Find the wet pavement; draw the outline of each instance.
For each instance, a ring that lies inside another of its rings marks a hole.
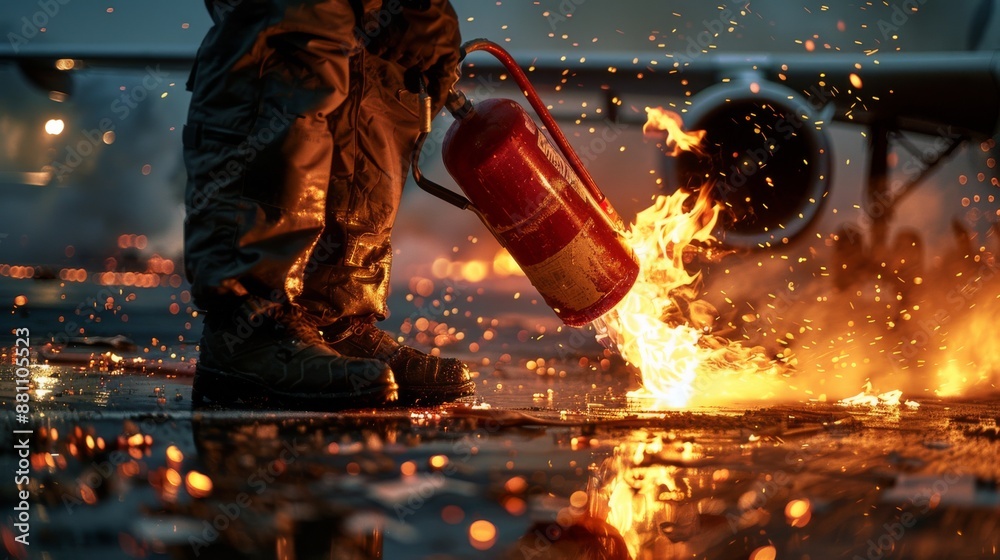
[[[130,299],[127,291],[75,308],[70,304],[101,288],[63,286],[47,304],[45,284],[7,283],[4,298],[27,286],[29,304],[15,309],[8,322],[32,330],[30,411],[27,423],[17,421],[13,338],[4,338],[1,371],[0,469],[8,481],[0,490],[4,510],[3,543],[11,557],[66,559],[159,558],[385,558],[390,559],[529,558],[995,558],[1000,539],[999,395],[964,401],[917,397],[918,406],[847,407],[814,399],[792,404],[758,403],[672,412],[625,396],[635,386],[634,373],[598,346],[559,332],[527,332],[523,324],[545,322],[534,317],[486,323],[462,314],[448,319],[484,346],[478,353],[468,340],[451,347],[477,369],[478,397],[472,402],[431,408],[345,411],[337,413],[203,409],[191,406],[191,375],[200,323],[190,310],[183,288],[148,290]],[[15,483],[22,448],[30,464],[27,525],[17,525],[21,502]],[[426,331],[454,339],[456,333],[428,324],[411,328],[407,341]],[[16,541],[28,529],[27,548]]]
[[[996,556],[1000,530],[998,402],[924,401],[918,410],[848,408],[828,403],[653,413],[623,399],[627,379],[604,376],[595,390],[583,376],[549,377],[512,366],[501,381],[480,371],[478,403],[422,409],[321,413],[192,409],[188,374],[128,372],[99,360],[95,365],[35,367],[31,423],[15,425],[11,368],[4,366],[4,448],[0,470],[15,472],[17,438],[30,437],[30,544],[26,549],[13,543],[18,530],[5,525],[3,542],[16,558],[610,558],[616,548],[642,558],[767,558],[775,550],[780,558],[979,558]],[[11,482],[0,489],[8,521],[17,502]],[[31,436],[12,434],[13,429],[31,429]]]

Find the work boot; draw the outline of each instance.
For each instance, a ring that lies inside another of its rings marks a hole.
[[[461,360],[432,356],[396,342],[391,335],[375,326],[373,317],[353,317],[339,320],[332,325],[322,328],[324,338],[329,346],[343,355],[361,358],[376,359],[389,364],[400,388],[400,403],[429,405],[452,401],[475,394],[475,384],[465,364]]]
[[[288,306],[248,299],[234,309],[208,313],[200,347],[200,356],[196,370],[192,398],[196,404],[233,404],[241,402],[249,405],[292,409],[325,410],[387,405],[396,400],[398,388],[388,365],[379,360],[350,358],[341,355],[325,344],[314,323],[297,306]]]

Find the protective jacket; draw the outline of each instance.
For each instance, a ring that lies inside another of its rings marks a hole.
[[[361,314],[385,318],[391,259],[390,236],[409,166],[410,150],[418,132],[419,109],[416,80],[426,76],[438,110],[455,79],[460,40],[457,17],[447,0],[207,0],[214,24],[201,45],[188,84],[192,97],[184,135],[184,158],[188,173],[186,194],[185,265],[197,306],[209,310],[232,297],[249,294],[279,302],[295,301],[316,315],[321,324]]]

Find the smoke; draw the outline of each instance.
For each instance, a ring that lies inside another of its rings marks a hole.
[[[67,246],[74,246],[74,263],[95,263],[115,254],[121,234],[145,235],[149,241],[142,254],[158,253],[171,258],[180,256],[182,246],[184,170],[180,155],[180,132],[187,100],[174,85],[182,77],[154,67],[129,71],[74,71],[73,94],[62,104],[47,99],[47,92],[23,83],[12,66],[7,68],[7,82],[16,84],[1,94],[4,105],[15,108],[0,126],[10,138],[22,138],[20,145],[6,143],[2,163],[8,183],[0,219],[9,242],[0,244],[0,262],[30,264],[65,264]],[[52,177],[44,187],[24,184],[25,174],[44,171]],[[52,118],[64,121],[63,131],[55,136],[44,133],[44,124]]]
[[[791,376],[770,398],[799,400],[826,395],[831,401],[855,394],[868,382],[877,393],[901,388],[907,397],[947,396],[967,393],[970,389],[995,391],[999,366],[989,326],[1000,307],[997,291],[1000,280],[994,256],[999,249],[996,236],[991,236],[983,251],[968,246],[967,231],[956,225],[956,235],[950,239],[936,239],[930,244],[917,229],[898,228],[888,258],[872,260],[864,243],[851,237],[844,228],[803,251],[784,256],[760,254],[727,263],[725,272],[709,279],[711,298],[732,301],[721,321],[732,329],[731,337],[764,346],[770,355],[780,356],[795,367]],[[793,264],[781,268],[764,262],[772,258]]]

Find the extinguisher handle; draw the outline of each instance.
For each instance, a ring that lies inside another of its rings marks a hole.
[[[422,131],[418,136],[411,154],[411,166],[414,179],[419,187],[438,198],[463,210],[470,209],[477,210],[467,198],[425,177],[420,169],[419,164],[420,154],[428,133]]]
[[[421,124],[419,133],[411,153],[411,165],[413,176],[418,186],[427,192],[463,210],[472,207],[472,203],[465,197],[425,177],[419,167],[419,161],[423,145],[431,129],[431,122],[433,118],[431,99],[427,91],[424,78],[420,76],[419,81],[419,93],[421,104]]]

